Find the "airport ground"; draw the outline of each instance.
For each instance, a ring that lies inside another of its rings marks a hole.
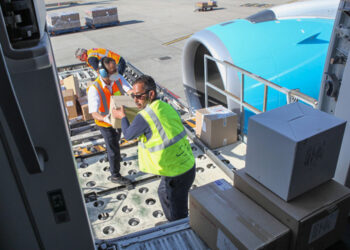
[[[53,36],[51,38],[57,67],[78,62],[73,55],[77,48],[86,48],[101,47],[110,49],[118,53],[144,73],[153,76],[157,83],[171,90],[186,102],[182,84],[182,53],[185,42],[190,35],[212,25],[239,18],[243,18],[269,7],[290,2],[289,0],[217,0],[218,7],[211,11],[197,11],[195,7],[196,0],[98,0],[94,1],[82,0],[77,1],[57,0],[44,0],[47,7],[47,12],[67,12],[74,11],[80,13],[81,23],[85,24],[84,16],[86,10],[99,6],[117,6],[120,24],[116,26]]]

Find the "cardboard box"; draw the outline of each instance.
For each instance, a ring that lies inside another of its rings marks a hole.
[[[289,243],[290,230],[267,212],[238,190],[222,179],[197,188],[190,192],[190,226],[211,249],[288,249]]]
[[[63,79],[61,82],[62,85],[67,89],[71,89],[73,90],[75,95],[79,98],[83,96],[83,93],[79,86],[79,82],[77,78],[74,76],[72,75],[68,77]]]
[[[205,143],[209,147],[213,149],[231,144],[237,141],[237,115],[226,108],[220,105],[202,109],[196,111],[196,133],[197,137]]]
[[[196,5],[197,7],[202,8],[208,7],[208,3],[206,2],[197,2]]]
[[[217,2],[215,1],[208,1],[208,6],[211,7],[217,7]]]
[[[334,175],[346,122],[331,115],[301,103],[294,103],[257,115],[253,116],[249,119],[247,151],[246,158],[246,172],[258,181],[283,199],[288,201],[321,184],[331,179]]]
[[[140,111],[131,97],[127,96],[111,96],[110,105],[110,113],[113,108],[118,108],[122,106],[123,104],[126,115],[126,116],[130,123],[131,123],[139,111]],[[121,120],[119,119],[115,119],[111,114],[111,121],[113,128],[121,128]]]
[[[62,93],[64,100],[65,106],[68,113],[68,118],[71,119],[72,119],[78,116],[77,107],[77,100],[75,94],[74,96],[74,91],[71,89],[66,89],[68,90],[63,90]]]
[[[81,106],[83,119],[84,121],[88,121],[93,119],[91,112],[90,114],[89,111],[88,104],[85,104]]]
[[[292,232],[291,249],[299,250],[304,249],[324,249],[339,240],[346,226],[348,216],[350,208],[350,189],[349,189],[333,180],[327,182],[289,202],[283,200],[253,179],[242,170],[235,171],[234,178],[234,186],[248,196],[281,222],[290,228]]]

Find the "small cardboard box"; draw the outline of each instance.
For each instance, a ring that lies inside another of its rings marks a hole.
[[[238,190],[222,179],[194,189],[190,193],[190,226],[211,249],[288,249],[289,244],[290,230],[250,199]]]
[[[209,147],[213,149],[231,144],[237,141],[237,115],[221,105],[211,107],[202,109],[196,111],[196,133],[197,137],[205,143]]]
[[[85,121],[92,120],[93,118],[91,113],[89,113],[89,111],[88,104],[83,104],[85,105],[81,105],[83,120]]]
[[[251,176],[283,199],[288,201],[321,184],[331,179],[334,175],[346,122],[331,115],[301,103],[293,103],[258,115],[252,116],[249,121],[248,132],[248,138],[246,160],[246,172]]]
[[[113,108],[118,108],[122,106],[123,104],[126,115],[126,116],[130,123],[131,123],[139,111],[140,111],[131,97],[127,96],[111,96],[110,105],[110,113]],[[119,119],[115,119],[111,114],[111,121],[113,128],[121,128],[121,120]]]
[[[62,80],[61,82],[66,89],[71,89],[73,90],[75,95],[79,98],[83,96],[83,94],[79,86],[79,82],[77,78],[74,76],[72,75]]]
[[[339,240],[346,226],[348,216],[350,208],[350,189],[349,189],[333,180],[331,180],[304,194],[294,199],[290,202],[286,202],[260,184],[244,172],[244,168],[235,172],[234,177],[234,186],[248,196],[281,222],[290,228],[292,232],[291,249],[295,250],[306,249],[324,249]]]
[[[71,89],[66,89],[68,90],[63,90],[62,93],[64,100],[65,106],[67,110],[68,114],[68,118],[70,119],[74,118],[78,116],[77,107],[77,100],[75,94],[74,96],[74,91]]]

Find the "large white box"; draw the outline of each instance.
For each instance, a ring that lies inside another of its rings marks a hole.
[[[286,201],[288,201],[321,184],[331,179],[334,175],[346,122],[331,115],[320,111],[301,103],[294,103],[254,116],[249,119],[248,134],[248,139],[246,161],[246,172],[256,180]]]

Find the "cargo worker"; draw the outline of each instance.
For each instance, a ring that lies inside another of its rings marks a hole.
[[[89,112],[95,120],[95,122],[101,133],[105,141],[110,168],[111,176],[111,181],[117,183],[125,185],[131,182],[126,178],[121,176],[120,171],[120,148],[119,143],[120,135],[120,131],[114,129],[111,125],[109,114],[110,99],[111,95],[121,95],[132,91],[131,86],[126,84],[121,81],[117,81],[111,80],[116,73],[117,75],[117,67],[113,58],[106,57],[101,59],[99,66],[99,76],[95,81],[88,89],[87,93],[88,97],[88,102]]]
[[[126,64],[125,60],[122,57],[116,53],[106,49],[102,48],[94,48],[87,50],[83,48],[78,48],[75,53],[75,57],[79,60],[87,63],[89,67],[93,68],[96,71],[98,71],[98,65],[101,58],[106,57],[113,58],[118,66],[118,73],[122,76],[125,70]]]
[[[133,92],[131,95],[140,110],[130,125],[126,116],[123,107],[117,110],[113,109],[112,114],[115,118],[122,119],[122,129],[125,139],[128,140],[139,137],[138,154],[139,169],[144,172],[162,176],[158,191],[159,198],[166,218],[171,221],[187,217],[188,213],[188,192],[195,178],[195,160],[182,123],[179,115],[173,107],[157,98],[156,84],[150,76],[144,75],[136,79],[133,85]]]

